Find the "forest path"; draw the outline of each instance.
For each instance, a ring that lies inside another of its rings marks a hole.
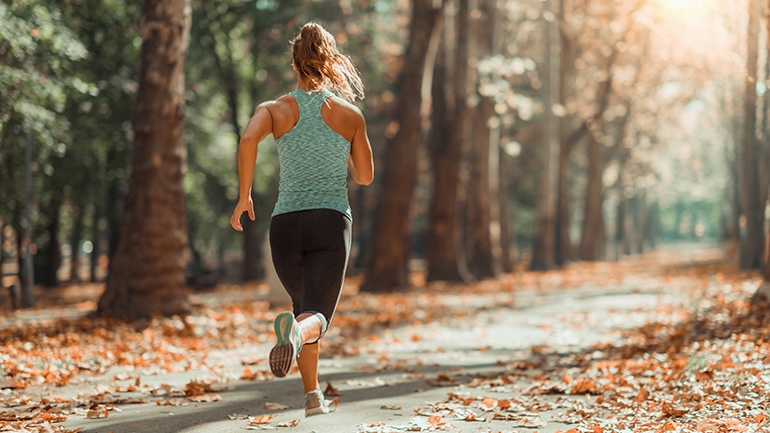
[[[482,287],[490,281],[460,291],[449,288],[408,313],[415,318],[412,324],[361,331],[355,340],[331,331],[327,339],[333,352],[349,354],[321,359],[321,381],[340,393],[337,413],[304,419],[300,379],[296,373],[284,379],[274,379],[255,371],[258,381],[239,379],[246,363],[249,371],[265,367],[264,359],[273,341],[235,348],[210,350],[204,366],[184,372],[140,371],[116,368],[104,375],[56,389],[57,395],[112,389],[119,377],[124,385],[135,383],[135,392],[122,394],[124,400],[140,397],[145,404],[115,404],[105,419],[73,415],[61,425],[91,433],[181,432],[190,433],[231,432],[289,427],[287,431],[368,433],[414,431],[483,432],[531,431],[552,432],[571,429],[567,413],[589,400],[582,393],[534,392],[546,385],[545,377],[569,368],[579,354],[602,359],[596,343],[621,342],[631,329],[650,323],[676,323],[681,312],[697,305],[705,290],[704,279],[714,278],[689,270],[720,261],[721,250],[689,245],[673,247],[618,263],[574,264],[563,272],[506,276],[508,291]],[[181,390],[192,382],[228,384],[212,387],[196,402],[171,398],[161,390]],[[343,312],[346,305],[343,300],[338,326],[352,325],[353,311]],[[418,293],[398,296],[423,297]]]

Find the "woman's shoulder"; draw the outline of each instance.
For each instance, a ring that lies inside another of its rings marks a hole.
[[[363,114],[359,107],[336,95],[328,97],[329,104],[332,111],[337,112],[342,115],[346,116],[355,117],[363,117]]]

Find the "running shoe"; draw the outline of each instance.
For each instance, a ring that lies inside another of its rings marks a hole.
[[[270,350],[269,361],[270,367],[275,376],[280,377],[286,376],[290,371],[294,361],[299,355],[301,349],[302,343],[299,326],[292,312],[282,312],[275,318],[274,327],[277,338],[277,344]]]
[[[337,407],[336,399],[334,400],[327,400],[320,389],[309,392],[305,396],[305,417],[321,414],[326,414],[334,411]]]

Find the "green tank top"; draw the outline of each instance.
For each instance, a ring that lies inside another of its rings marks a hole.
[[[297,90],[290,92],[297,102],[299,109],[299,120],[292,129],[277,139],[276,144],[279,160],[279,194],[272,215],[311,209],[332,209],[341,212],[352,221],[352,213],[349,205],[347,188],[348,160],[350,153],[350,143],[326,124],[321,115],[321,109],[325,100],[334,95],[331,91],[325,89],[320,91]]]

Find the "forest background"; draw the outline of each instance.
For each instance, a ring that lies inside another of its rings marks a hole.
[[[0,265],[15,307],[34,306],[34,288],[89,281],[106,285],[97,311],[133,318],[186,310],[188,289],[264,278],[263,244],[277,190],[277,157],[270,139],[260,145],[254,193],[258,219],[240,235],[227,224],[238,193],[235,157],[241,132],[256,105],[295,88],[287,42],[304,22],[317,20],[329,29],[362,72],[368,96],[359,103],[368,120],[375,155],[376,179],[372,187],[349,186],[356,227],[349,274],[362,277],[361,291],[400,291],[410,284],[409,271],[424,270],[426,281],[469,281],[497,276],[520,267],[544,271],[578,260],[613,260],[653,248],[661,242],[694,241],[724,244],[744,269],[762,269],[770,282],[768,222],[770,218],[770,124],[768,2],[749,0],[727,3],[714,0],[608,0],[282,1],[182,0],[140,3],[109,0],[2,0],[0,8]]]

